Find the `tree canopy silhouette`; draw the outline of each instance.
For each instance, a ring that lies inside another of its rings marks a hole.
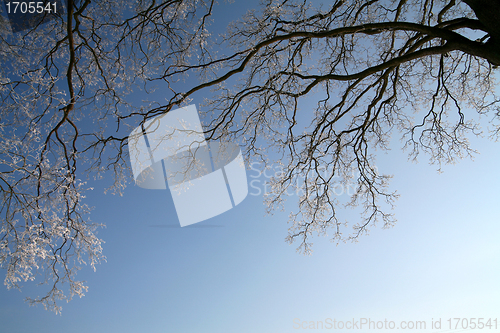
[[[279,164],[283,171],[274,177],[265,199],[270,211],[281,206],[288,190],[301,188],[297,208],[290,216],[289,242],[298,241],[300,251],[310,252],[309,236],[333,231],[335,241],[354,240],[378,221],[387,228],[395,222],[388,210],[397,196],[387,188],[389,176],[379,173],[375,167],[375,149],[386,149],[391,135],[401,136],[411,159],[424,151],[434,163],[448,163],[473,153],[466,138],[480,133],[470,109],[487,116],[492,120],[492,135],[497,137],[499,112],[494,73],[500,62],[500,0],[338,0],[320,5],[315,1],[264,0],[242,17],[231,23],[223,33],[212,24],[213,14],[225,7],[212,0],[67,1],[67,9],[20,32],[13,32],[6,17],[0,23],[0,198],[1,202],[0,263],[6,270],[5,283],[9,289],[39,275],[51,287],[44,297],[28,300],[59,312],[57,301],[83,295],[87,287],[74,276],[83,262],[93,266],[105,258],[95,229],[102,224],[91,222],[84,198],[86,177],[112,174],[115,181],[110,189],[119,192],[131,178],[128,159],[127,137],[131,130],[154,117],[191,102],[200,92],[210,90],[211,97],[202,107],[209,122],[204,130],[208,140],[231,140],[242,145],[247,159]],[[362,207],[360,221],[343,221],[338,212],[344,206]],[[347,203],[340,202],[333,191],[337,184],[356,183]],[[164,89],[166,101],[146,100],[153,89]],[[314,100],[314,110],[300,108],[304,99]],[[63,281],[70,289],[63,292]]]

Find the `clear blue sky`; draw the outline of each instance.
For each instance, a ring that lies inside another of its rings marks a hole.
[[[398,220],[394,228],[387,230],[375,228],[358,243],[335,246],[326,238],[314,237],[314,255],[306,257],[295,252],[296,245],[286,245],[288,211],[266,215],[262,196],[250,195],[237,207],[221,215],[191,227],[180,228],[169,191],[145,190],[130,183],[123,196],[103,195],[106,179],[92,184],[96,189],[88,195],[89,205],[95,207],[91,219],[108,225],[98,233],[105,240],[104,249],[108,261],[97,266],[97,272],[84,266],[77,276],[86,281],[89,289],[85,296],[64,304],[61,317],[40,307],[29,307],[23,298],[40,294],[44,291],[28,283],[22,291],[0,289],[0,332],[19,333],[72,332],[76,333],[195,332],[260,332],[302,332],[298,325],[310,326],[310,321],[358,321],[364,318],[376,321],[425,321],[428,329],[417,332],[460,332],[447,327],[447,318],[500,318],[500,222],[500,178],[498,174],[500,144],[484,139],[473,139],[471,144],[481,152],[474,161],[464,160],[458,164],[444,167],[441,175],[423,158],[419,164],[408,162],[396,139],[392,144],[393,150],[387,154],[379,154],[377,165],[380,171],[394,175],[391,185],[401,196],[394,211]],[[431,320],[442,320],[442,329],[431,329]],[[294,208],[295,198],[291,197],[286,207]],[[359,216],[353,212],[352,220]]]

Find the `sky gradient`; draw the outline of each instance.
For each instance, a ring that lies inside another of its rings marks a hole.
[[[30,307],[23,301],[26,296],[40,295],[46,290],[26,282],[21,292],[0,287],[0,332],[19,333],[71,332],[76,333],[194,332],[241,333],[301,332],[319,322],[361,320],[394,321],[398,327],[401,321],[426,321],[426,329],[417,332],[464,332],[447,326],[449,318],[496,318],[499,326],[483,332],[500,332],[500,242],[500,178],[498,174],[500,144],[484,138],[471,138],[472,147],[480,151],[473,161],[466,159],[455,165],[444,166],[441,174],[423,155],[419,163],[409,162],[395,135],[389,153],[379,152],[376,165],[381,172],[394,175],[389,187],[401,194],[393,212],[399,222],[391,229],[371,228],[370,235],[361,237],[358,243],[332,244],[327,237],[314,237],[313,255],[305,256],[296,252],[297,243],[290,245],[283,241],[287,235],[289,210],[296,208],[296,197],[290,197],[283,210],[266,216],[263,196],[250,187],[248,197],[237,207],[206,221],[181,229],[169,190],[147,190],[129,183],[122,196],[102,193],[112,180],[106,179],[88,182],[95,189],[87,195],[88,205],[94,207],[91,220],[107,225],[97,233],[106,242],[103,246],[107,261],[97,266],[96,272],[86,265],[76,277],[87,282],[89,289],[85,296],[63,304],[61,316],[40,307]],[[263,184],[265,177],[247,169],[248,181],[257,180]],[[360,218],[357,212],[346,210],[342,213],[354,223]],[[431,328],[431,322],[441,318],[441,329]],[[225,13],[244,11],[228,4]],[[192,102],[199,107],[203,97],[200,93]]]

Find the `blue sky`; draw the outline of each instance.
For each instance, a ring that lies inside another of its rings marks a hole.
[[[407,162],[405,155],[396,149],[381,158],[378,165],[393,173],[392,187],[401,194],[395,212],[399,221],[394,228],[387,230],[375,229],[358,243],[335,246],[326,238],[316,237],[313,256],[297,255],[294,245],[285,244],[287,212],[278,212],[272,216],[265,216],[262,197],[250,196],[236,208],[193,227],[177,228],[175,210],[167,191],[144,190],[135,186],[127,187],[123,196],[104,195],[96,189],[88,198],[94,204],[93,219],[108,225],[98,233],[107,242],[104,246],[107,262],[98,266],[95,273],[87,266],[78,275],[90,285],[86,296],[63,305],[62,315],[58,316],[39,307],[29,307],[22,300],[25,295],[35,295],[41,291],[29,285],[21,291],[0,289],[0,321],[5,332],[242,332],[295,332],[294,321],[324,321],[328,318],[344,321],[365,318],[375,320],[423,320],[429,325],[432,319],[442,318],[443,326],[448,318],[495,318],[498,314],[500,295],[498,285],[500,252],[498,215],[498,144],[483,140],[473,140],[482,153],[473,162],[465,160],[438,174],[432,166]],[[421,332],[444,332],[442,329]]]
[[[88,184],[96,189],[87,196],[89,205],[94,207],[91,219],[108,225],[98,233],[105,240],[104,249],[108,261],[97,266],[97,272],[84,266],[77,277],[87,281],[89,289],[84,298],[76,298],[64,305],[60,316],[39,307],[29,307],[23,297],[43,294],[43,289],[27,283],[21,292],[0,287],[0,331],[13,333],[30,332],[98,332],[115,333],[144,332],[301,332],[297,325],[308,326],[328,319],[342,321],[369,319],[376,321],[426,321],[427,329],[418,332],[459,332],[464,330],[449,330],[447,318],[500,318],[500,270],[499,177],[498,172],[500,143],[475,138],[470,141],[481,152],[474,161],[464,160],[455,165],[445,166],[441,175],[423,157],[419,163],[408,162],[397,139],[393,140],[391,152],[378,154],[378,170],[394,175],[390,186],[401,195],[394,210],[398,223],[391,229],[372,228],[369,236],[362,237],[359,243],[332,244],[327,237],[314,237],[313,256],[304,256],[295,252],[296,244],[286,244],[288,211],[294,207],[296,198],[291,197],[283,211],[266,216],[262,196],[250,195],[237,207],[223,214],[191,227],[180,228],[169,191],[142,189],[130,183],[121,196],[102,193],[109,180],[105,179]],[[431,329],[431,321],[440,319],[442,323],[441,329]],[[355,212],[346,211],[353,222],[359,217]]]

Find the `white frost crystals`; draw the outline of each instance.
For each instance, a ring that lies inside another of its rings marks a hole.
[[[101,241],[95,234],[97,226],[84,217],[90,210],[82,201],[86,184],[76,179],[65,169],[61,167],[63,160],[51,163],[47,159],[33,167],[24,157],[15,163],[10,159],[0,160],[13,171],[5,171],[2,175],[2,190],[0,198],[2,206],[0,232],[0,266],[6,270],[4,285],[8,288],[22,289],[22,282],[33,281],[48,285],[49,292],[41,298],[25,298],[31,305],[39,304],[58,313],[62,309],[56,302],[63,299],[69,301],[75,295],[82,297],[87,288],[82,281],[74,280],[80,265],[89,263],[94,269],[96,264],[105,259],[102,253]]]
[[[235,143],[209,143],[205,140],[201,123],[195,105],[189,106],[174,110],[148,121],[143,125],[133,130],[129,137],[129,151],[134,178],[138,186],[148,189],[166,189],[165,175],[170,189],[181,226],[185,226],[200,222],[223,213],[242,202],[248,194],[248,187],[245,166],[240,148]]]

